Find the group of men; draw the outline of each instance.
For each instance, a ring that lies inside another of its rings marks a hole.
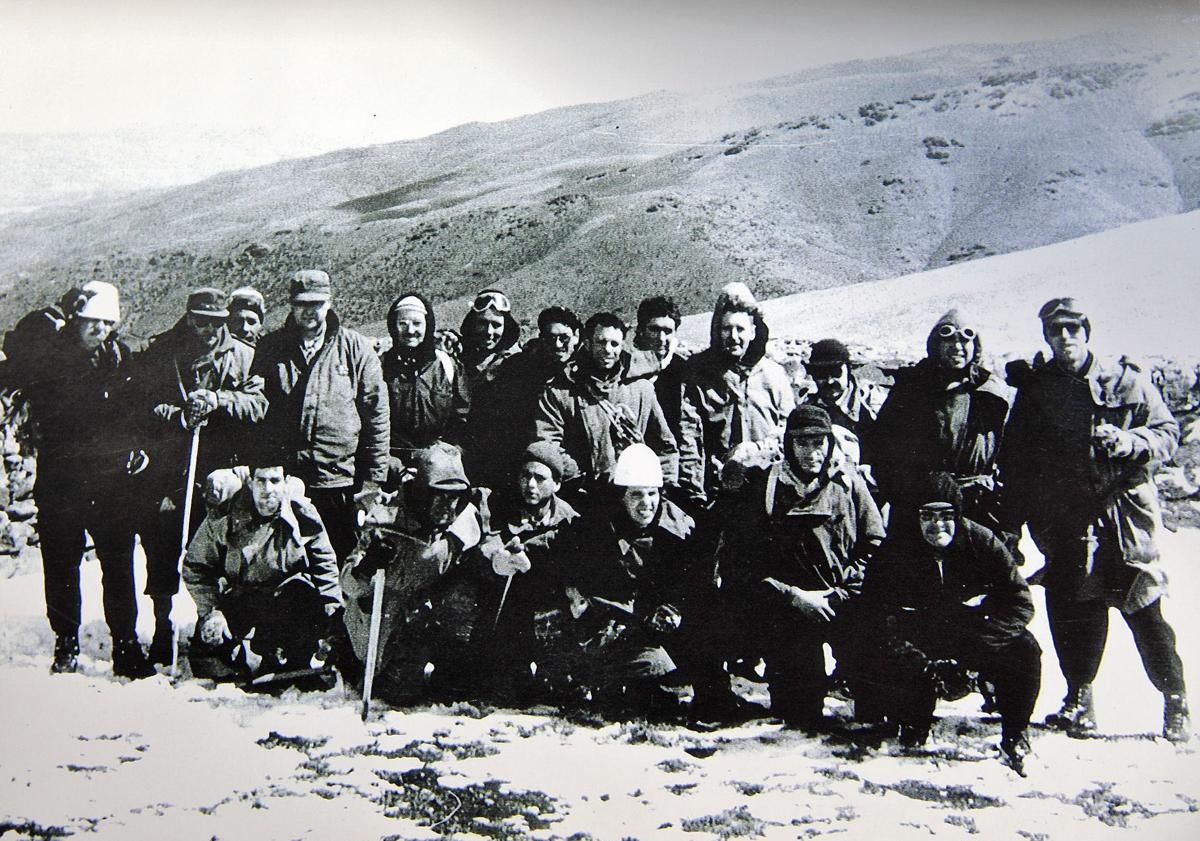
[[[709,347],[687,357],[678,348],[679,311],[667,297],[642,301],[631,343],[621,317],[602,311],[585,322],[556,305],[537,316],[538,335],[522,346],[510,299],[498,289],[479,292],[457,331],[438,331],[431,302],[416,290],[400,294],[386,312],[391,344],[384,352],[337,320],[328,273],[307,269],[290,278],[290,313],[281,328],[261,336],[267,307],[255,290],[195,289],[179,322],[135,355],[117,339],[119,291],[97,280],[63,302],[62,322],[43,352],[16,361],[8,380],[26,394],[39,435],[36,497],[56,673],[76,670],[80,559],[88,532],[101,564],[115,674],[137,679],[172,657],[171,603],[182,576],[199,614],[188,652],[194,674],[218,678],[318,672],[329,657],[352,682],[372,670],[376,694],[394,703],[469,699],[590,705],[612,716],[677,711],[690,694],[689,717],[724,722],[755,713],[730,687],[733,674],[767,681],[772,715],[807,731],[823,730],[826,695],[838,687],[852,694],[857,718],[892,729],[911,748],[928,738],[936,701],[980,689],[1000,716],[1002,756],[1018,771],[1029,749],[1027,729],[1040,686],[1041,651],[1028,629],[1034,606],[1016,547],[1026,525],[1043,555],[1048,619],[1069,692],[1049,724],[1081,737],[1097,729],[1091,688],[1103,651],[1110,607],[1118,608],[1132,630],[1149,677],[1164,696],[1164,737],[1180,742],[1190,735],[1182,667],[1159,601],[1167,583],[1157,561],[1155,466],[1172,456],[1180,430],[1146,373],[1126,358],[1107,366],[1089,351],[1090,320],[1073,298],[1050,300],[1039,313],[1050,354],[1008,366],[1007,385],[984,367],[978,330],[954,309],[935,322],[921,363],[895,371],[891,390],[857,380],[847,346],[834,339],[817,341],[805,364],[811,391],[766,353],[770,331],[749,288],[730,283],[715,302]],[[146,654],[135,639],[132,555],[136,534],[145,549],[156,631]],[[183,524],[189,488],[204,487]],[[827,674],[826,645],[838,666]]]

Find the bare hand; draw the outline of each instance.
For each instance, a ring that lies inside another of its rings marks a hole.
[[[202,642],[207,645],[214,646],[218,645],[223,641],[232,639],[232,635],[225,617],[220,611],[213,610],[205,619],[201,627],[200,637]]]
[[[828,622],[834,618],[834,610],[829,601],[829,596],[827,592],[803,590],[797,587],[789,587],[789,597],[792,605],[808,618],[814,621]]]

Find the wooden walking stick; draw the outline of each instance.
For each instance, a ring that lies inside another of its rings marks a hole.
[[[201,426],[197,425],[192,431],[184,501],[180,553],[177,560],[177,578],[182,581],[183,567],[188,548],[191,515],[197,466]],[[172,622],[172,649],[170,674],[173,679],[177,676],[179,647],[179,625]]]
[[[362,697],[361,719],[364,723],[368,718],[375,674],[379,652],[379,642],[382,620],[384,587],[386,568],[379,568],[373,576],[372,612],[369,630],[367,655]]]

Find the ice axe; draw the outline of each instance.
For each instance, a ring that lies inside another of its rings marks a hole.
[[[362,698],[361,718],[364,723],[368,718],[375,674],[379,652],[379,642],[382,620],[385,575],[386,569],[381,567],[374,572],[373,579],[372,611],[369,629],[368,642]]]
[[[177,561],[177,579],[182,580],[183,567],[188,547],[191,515],[197,466],[201,426],[197,425],[192,431],[185,491],[180,552]],[[179,626],[172,622],[172,648],[170,674],[173,679],[177,676],[179,647]]]

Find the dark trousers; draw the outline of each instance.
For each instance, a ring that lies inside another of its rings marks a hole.
[[[829,622],[808,621],[798,616],[783,616],[776,614],[776,620],[771,628],[761,628],[761,643],[758,648],[765,666],[765,676],[770,692],[772,713],[786,722],[804,725],[819,722],[822,717],[824,702],[829,686],[823,647],[827,642],[840,662],[846,628],[838,616]]]
[[[1102,600],[1077,600],[1048,591],[1046,595],[1047,612],[1053,641],[1063,675],[1069,687],[1077,687],[1094,682],[1106,644],[1109,620],[1109,606]],[[1147,675],[1155,688],[1161,692],[1173,694],[1186,692],[1182,662],[1177,652],[1175,632],[1161,614],[1161,599],[1139,610],[1122,615],[1130,629]]]
[[[85,530],[92,536],[102,571],[104,615],[114,640],[134,639],[137,611],[133,570],[134,534],[115,494],[100,492],[78,494],[61,487],[48,488],[40,484],[34,497],[38,508],[37,530],[40,538],[47,614],[52,630],[59,637],[77,637],[81,619],[80,567],[85,544]]]
[[[357,544],[358,536],[358,511],[354,502],[354,487],[347,486],[336,488],[308,488],[308,495],[320,516],[327,532],[340,569]]]
[[[172,508],[162,510],[162,496],[157,496],[144,500],[138,531],[146,558],[147,574],[146,594],[158,599],[169,598],[179,591],[180,582],[179,561],[182,548],[183,499],[171,499]],[[202,493],[198,487],[193,497],[189,535],[194,535],[205,516],[205,506]]]

